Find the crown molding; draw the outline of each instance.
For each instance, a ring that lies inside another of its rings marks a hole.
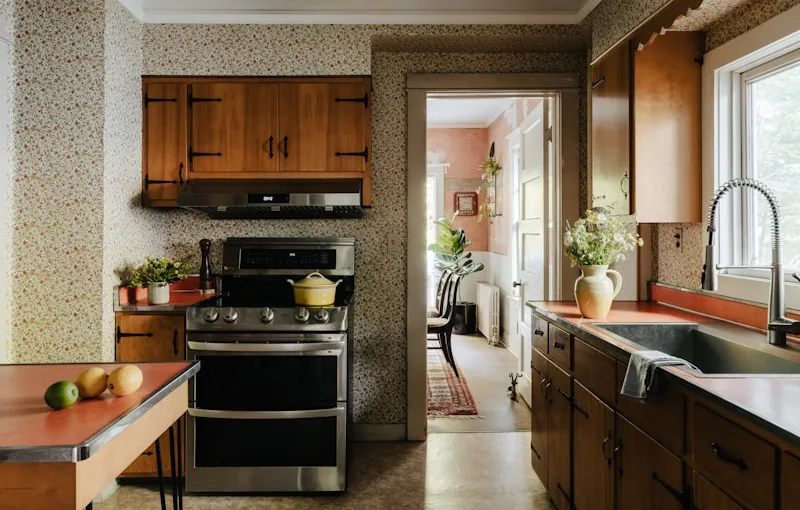
[[[145,13],[143,4],[143,0],[119,0],[122,5],[138,19],[141,21],[145,21]]]

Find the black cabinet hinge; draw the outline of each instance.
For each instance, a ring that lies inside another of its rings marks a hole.
[[[159,102],[170,102],[174,103],[177,102],[177,98],[154,98],[150,97],[147,93],[145,93],[144,98],[144,105],[146,109],[148,107],[150,103]]]
[[[117,326],[116,331],[116,340],[118,344],[122,338],[143,337],[152,337],[153,333],[149,332],[145,333],[128,333],[122,332],[119,326]]]
[[[177,180],[155,180],[149,178],[149,173],[146,173],[145,176],[144,187],[147,191],[150,185],[161,184],[178,184],[183,185],[184,183],[183,174],[184,164],[181,162],[178,169],[179,179]]]
[[[223,154],[220,152],[213,153],[209,152],[194,152],[191,146],[189,152],[189,158],[190,164],[195,157],[221,157]]]
[[[348,102],[363,103],[364,107],[368,109],[369,103],[369,96],[367,92],[363,97],[353,98],[337,98],[334,100],[338,103],[343,102]]]
[[[196,97],[192,95],[192,92],[188,92],[188,105],[191,107],[194,103],[201,102],[222,102],[222,98]]]
[[[336,151],[335,156],[339,157],[350,156],[354,156],[363,157],[365,162],[368,161],[369,153],[369,151],[367,147],[365,147],[364,151],[360,152],[337,152]]]

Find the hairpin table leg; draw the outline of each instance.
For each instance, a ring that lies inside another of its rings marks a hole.
[[[169,426],[170,461],[172,486],[173,510],[179,510],[178,501],[178,474],[176,468],[175,437],[173,426]]]
[[[162,461],[160,438],[155,441],[157,468],[160,491],[160,495],[161,509],[166,510],[165,484],[164,481]]]
[[[183,510],[183,480],[182,476],[183,472],[182,445],[182,440],[183,438],[180,417],[177,422],[177,462],[178,484],[178,494],[179,510]]]

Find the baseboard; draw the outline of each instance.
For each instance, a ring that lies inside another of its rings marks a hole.
[[[406,424],[354,424],[354,440],[361,442],[375,442],[398,441],[405,441],[407,438],[407,429]]]

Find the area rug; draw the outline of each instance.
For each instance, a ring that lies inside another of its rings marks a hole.
[[[478,418],[478,411],[474,399],[468,387],[465,375],[459,369],[460,377],[456,377],[455,373],[446,360],[442,351],[438,349],[429,349],[427,361],[427,378],[428,400],[427,414],[429,418],[457,417],[462,418]]]

